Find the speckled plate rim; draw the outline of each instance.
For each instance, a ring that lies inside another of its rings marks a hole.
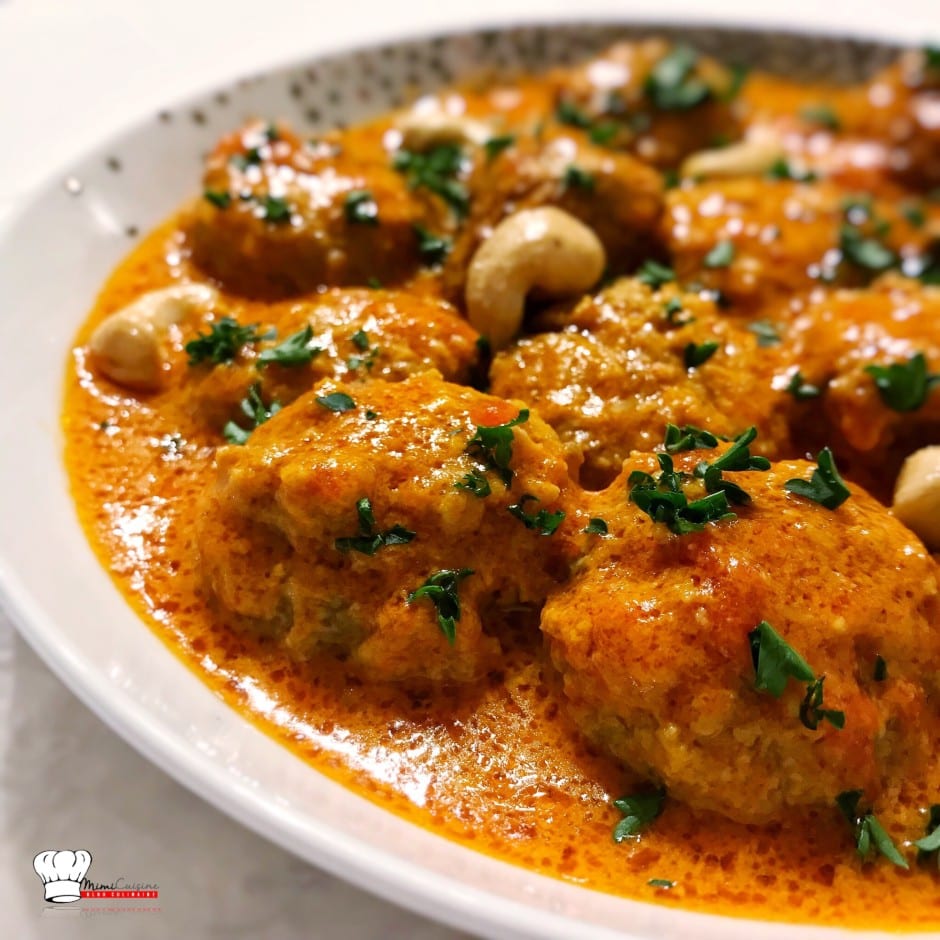
[[[0,238],[0,344],[10,363],[0,379],[0,393],[7,405],[0,413],[0,601],[28,643],[70,689],[119,735],[178,781],[243,824],[299,856],[388,899],[458,928],[501,937],[694,937],[735,940],[761,935],[769,940],[885,936],[875,933],[724,918],[603,895],[499,862],[417,828],[315,772],[287,750],[243,720],[182,664],[127,606],[89,548],[70,501],[58,430],[62,367],[72,334],[102,279],[129,247],[126,236],[155,222],[195,187],[194,166],[180,177],[182,192],[160,190],[156,199],[133,174],[122,177],[123,196],[113,201],[105,196],[107,173],[121,172],[120,154],[140,136],[149,142],[154,122],[150,115],[53,175]],[[771,17],[753,16],[748,22],[714,19],[682,27],[789,30]],[[173,107],[172,113],[197,114],[223,91],[196,95]],[[238,119],[230,111],[219,126],[200,121],[207,142]],[[148,154],[151,168],[173,158],[173,147],[159,144]],[[63,181],[71,176],[86,197],[84,203],[63,197]],[[330,51],[329,58],[376,54],[365,45]],[[851,34],[851,27],[816,24],[813,35]],[[879,41],[906,38],[887,23]],[[536,29],[573,30],[575,24],[530,24]],[[293,73],[317,61],[286,65],[278,74]],[[461,31],[442,40],[456,43],[474,33]]]

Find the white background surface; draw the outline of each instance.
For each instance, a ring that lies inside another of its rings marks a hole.
[[[293,859],[222,816],[141,759],[74,699],[29,651],[0,612],[0,936],[28,940],[36,938],[267,937],[452,939],[459,935],[396,909]],[[221,3],[197,0],[0,0],[0,228],[28,200],[32,190],[67,161],[135,116],[151,112],[185,94],[266,65],[370,38],[484,22],[509,22],[538,16],[576,18],[592,12],[627,18],[633,10],[671,17],[754,20],[754,0],[573,3],[569,0],[437,0],[436,4],[402,0],[257,0]],[[53,847],[88,848],[96,858],[92,873],[160,884],[159,913],[109,914],[84,919],[74,907],[47,910],[31,862],[36,851]],[[790,0],[763,16],[795,26],[846,24],[853,31],[875,33],[884,17],[913,41],[940,37],[940,5],[934,0],[895,0],[889,4],[808,0]]]

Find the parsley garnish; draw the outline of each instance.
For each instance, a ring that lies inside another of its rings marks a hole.
[[[608,145],[617,136],[621,129],[620,125],[614,122],[602,122],[592,126],[589,132],[589,137],[592,143],[602,146]]]
[[[613,801],[613,806],[621,813],[623,817],[614,828],[612,833],[613,841],[618,844],[639,833],[662,813],[662,806],[665,796],[665,791],[661,789],[652,793],[623,797]]]
[[[423,226],[416,223],[412,227],[418,240],[418,252],[423,263],[432,267],[438,266],[444,262],[452,247],[452,240],[445,236],[432,234]]]
[[[641,266],[638,271],[636,276],[640,282],[649,286],[655,290],[659,288],[664,284],[675,280],[676,276],[673,269],[654,260],[647,260]]]
[[[359,349],[363,351],[367,350],[369,347],[369,340],[367,332],[363,329],[359,329],[350,336],[351,342]]]
[[[825,127],[833,131],[839,131],[841,124],[837,114],[830,106],[823,104],[817,105],[804,107],[800,112],[801,116],[805,121]]]
[[[218,190],[206,189],[203,194],[205,199],[217,208],[223,210],[230,206],[232,199],[231,195],[228,191]]]
[[[927,836],[913,842],[914,846],[918,848],[918,861],[923,862],[928,861],[931,855],[936,855],[938,866],[940,866],[940,804],[934,804],[930,807],[928,823],[926,828]]]
[[[817,730],[819,724],[822,720],[826,720],[840,731],[845,725],[845,715],[843,711],[826,709],[822,707],[823,701],[823,684],[826,676],[821,676],[808,684],[805,696],[800,706],[799,715],[802,723],[811,730]]]
[[[666,451],[671,454],[676,452],[710,448],[716,447],[718,443],[718,438],[710,432],[692,425],[684,425],[682,428],[667,422],[664,439],[664,446]]]
[[[346,196],[344,206],[345,219],[352,224],[361,224],[375,226],[379,224],[379,213],[378,206],[370,190],[352,190]]]
[[[591,120],[589,116],[577,106],[568,100],[563,99],[557,104],[555,116],[557,120],[561,123],[580,128],[585,129],[591,127]]]
[[[258,324],[241,325],[233,318],[226,316],[212,323],[208,334],[198,334],[196,338],[186,344],[185,350],[189,357],[189,365],[196,365],[206,361],[218,364],[230,362],[234,360],[243,346],[274,336],[273,332],[258,334]]]
[[[926,69],[935,70],[940,69],[940,45],[935,45],[929,44],[923,47],[923,51]]]
[[[690,46],[678,45],[659,61],[649,73],[644,86],[646,94],[656,107],[662,110],[688,110],[708,100],[711,95],[709,87],[701,80],[692,74],[698,60],[698,55]]]
[[[337,392],[324,396],[318,396],[316,400],[318,404],[330,411],[338,413],[346,412],[355,408],[356,404],[352,397],[345,393],[341,392]]]
[[[769,321],[764,320],[762,321],[755,321],[748,325],[747,329],[757,337],[758,346],[763,347],[768,347],[777,345],[782,341],[775,325]]]
[[[875,659],[873,674],[874,681],[878,682],[882,682],[886,680],[888,676],[887,664],[885,659],[881,655],[877,655]]]
[[[527,529],[538,530],[542,536],[551,536],[558,528],[566,516],[564,511],[549,512],[545,509],[539,509],[537,513],[526,513],[525,508],[526,503],[531,501],[539,502],[538,498],[526,493],[521,497],[517,503],[507,507],[508,512],[523,523]]]
[[[670,889],[676,886],[676,882],[668,879],[653,878],[648,880],[647,885],[653,887],[663,889]]]
[[[922,207],[914,203],[907,203],[900,207],[901,214],[910,225],[915,228],[922,228],[926,222],[926,215]]]
[[[728,267],[735,257],[735,247],[733,242],[727,239],[718,242],[706,255],[703,262],[706,268],[714,269]]]
[[[382,547],[407,544],[416,537],[416,533],[396,524],[384,532],[375,532],[376,523],[370,500],[366,497],[362,497],[355,503],[358,516],[359,535],[352,537],[337,538],[334,543],[336,549],[344,554],[353,551],[372,556]]]
[[[673,534],[680,535],[702,531],[707,523],[735,518],[724,492],[720,491],[690,503],[682,489],[682,475],[675,473],[672,458],[660,453],[657,457],[662,471],[658,479],[643,471],[635,471],[628,477],[629,500],[633,502],[655,522],[665,524]]]
[[[469,472],[458,482],[454,484],[455,488],[467,491],[479,498],[485,498],[491,494],[491,487],[487,478],[481,473],[477,471]]]
[[[836,798],[837,805],[852,827],[858,854],[863,860],[867,858],[873,849],[890,860],[894,864],[905,869],[909,867],[888,834],[871,812],[864,814],[859,812],[858,806],[863,790],[845,791]]]
[[[940,374],[928,374],[926,358],[923,353],[917,352],[905,363],[895,363],[885,366],[873,364],[865,367],[865,372],[872,376],[882,402],[891,409],[900,412],[909,412],[917,410],[923,406],[931,389],[940,382]]]
[[[393,159],[393,167],[400,172],[405,173],[410,189],[425,188],[442,198],[460,218],[465,216],[469,207],[469,196],[465,187],[457,178],[462,168],[463,154],[460,148],[452,144],[444,144],[425,152],[415,152],[401,149],[396,152]]]
[[[468,440],[466,447],[467,453],[483,462],[487,470],[495,471],[506,487],[510,487],[513,476],[513,472],[509,465],[512,457],[513,429],[529,420],[529,409],[522,409],[516,417],[508,422],[495,426],[477,426],[475,435]]]
[[[800,371],[798,369],[791,378],[786,390],[796,399],[800,401],[807,400],[819,397],[822,393],[822,389],[815,385],[806,382]]]
[[[260,384],[255,383],[250,388],[246,396],[240,403],[240,409],[251,423],[250,428],[246,430],[233,421],[229,421],[224,427],[222,432],[224,437],[232,444],[243,445],[247,442],[253,430],[268,420],[280,410],[281,406],[276,400],[269,405],[265,405],[260,393]]]
[[[275,347],[263,350],[258,357],[259,368],[271,363],[289,367],[307,364],[323,350],[312,343],[313,335],[312,327],[308,324],[303,329],[288,337]]]
[[[688,343],[684,350],[684,362],[686,369],[696,368],[702,365],[710,359],[719,348],[719,343],[714,341],[708,341],[702,344]]]
[[[751,501],[751,496],[737,484],[723,478],[724,472],[756,471],[767,471],[771,466],[766,457],[750,455],[750,444],[756,439],[757,433],[756,428],[752,426],[734,439],[734,443],[720,456],[712,462],[702,461],[695,467],[694,475],[702,480],[708,493],[724,493],[730,503],[746,504]]]
[[[248,167],[260,165],[262,159],[259,147],[250,147],[245,152],[232,155],[229,160],[230,164],[236,167],[239,171],[244,172]]]
[[[588,524],[582,531],[583,533],[587,534],[604,536],[608,534],[608,526],[605,520],[599,517],[591,517]]]
[[[369,371],[373,368],[376,358],[380,351],[379,346],[372,346],[370,349],[368,334],[363,330],[359,328],[350,338],[353,344],[360,350],[369,354],[365,356],[352,356],[347,361],[347,367],[351,370],[355,370],[363,366]]]
[[[756,675],[755,690],[769,692],[774,698],[781,698],[790,677],[802,682],[811,683],[815,681],[814,672],[808,664],[772,627],[767,621],[761,621],[748,635]]]
[[[664,304],[664,311],[667,322],[670,326],[681,327],[693,323],[696,318],[689,316],[679,320],[679,316],[683,311],[682,303],[679,297],[673,297]]]
[[[456,637],[456,624],[461,618],[461,609],[458,590],[461,581],[475,572],[471,569],[444,569],[436,572],[428,577],[424,584],[408,595],[407,601],[408,605],[422,598],[428,598],[436,608],[438,625],[450,644],[454,644]]]
[[[845,224],[840,229],[840,239],[839,248],[844,258],[862,268],[875,272],[880,272],[888,269],[896,265],[898,260],[895,253],[874,238],[866,238],[856,225]]]
[[[835,510],[851,496],[850,491],[839,474],[832,452],[829,447],[824,447],[817,456],[818,467],[814,470],[810,481],[796,478],[786,481],[784,489],[798,496],[814,501],[831,510]]]
[[[292,212],[289,204],[286,199],[269,195],[264,197],[261,203],[262,210],[261,217],[267,221],[276,224],[282,224],[290,221]]]
[[[506,135],[495,136],[484,142],[484,148],[488,161],[492,161],[501,153],[515,144],[517,138],[512,134],[504,134]]]
[[[771,179],[782,180],[788,180],[796,182],[812,182],[817,180],[817,174],[814,172],[805,168],[795,166],[784,158],[779,158],[772,164],[767,173],[767,177]]]
[[[595,189],[595,179],[593,175],[576,165],[572,164],[565,169],[563,180],[564,189],[576,188],[590,192]]]

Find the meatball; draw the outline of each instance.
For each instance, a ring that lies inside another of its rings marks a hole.
[[[558,322],[567,321],[562,330],[523,338],[495,358],[491,368],[491,389],[494,394],[528,400],[558,433],[570,453],[582,459],[581,482],[593,490],[609,484],[632,449],[650,451],[662,440],[664,423],[706,425],[721,434],[735,434],[753,424],[762,430],[759,450],[770,457],[789,453],[789,419],[795,404],[793,398],[774,386],[774,378],[785,366],[777,345],[759,345],[758,336],[732,319],[719,316],[712,301],[691,293],[681,293],[671,284],[656,292],[635,280],[623,280],[595,296],[586,298]]]
[[[404,176],[392,167],[378,131],[362,128],[322,141],[305,141],[285,127],[255,124],[223,139],[209,157],[204,177],[204,197],[194,205],[187,226],[194,261],[226,288],[245,295],[272,298],[291,296],[325,285],[367,284],[373,279],[390,284],[404,281],[419,265],[419,240],[413,228],[420,223],[436,226],[438,213],[422,192],[411,191]]]
[[[209,591],[228,621],[272,637],[301,660],[323,651],[338,655],[365,678],[417,684],[473,681],[499,664],[499,640],[488,632],[494,613],[521,605],[537,606],[565,574],[574,545],[568,470],[561,444],[548,426],[522,406],[443,381],[431,371],[400,382],[338,383],[328,379],[255,429],[245,446],[220,449],[217,456],[217,478],[201,500],[198,545]]]
[[[686,185],[668,192],[662,230],[680,280],[695,281],[719,291],[744,313],[772,313],[787,306],[795,293],[834,282],[847,286],[865,285],[876,273],[923,256],[929,250],[930,228],[913,225],[893,201],[873,200],[865,196],[853,196],[831,183],[806,184],[753,177]]]
[[[449,381],[464,383],[470,379],[479,354],[476,331],[447,303],[415,294],[387,290],[333,289],[310,298],[267,305],[265,312],[266,322],[258,327],[258,333],[269,338],[242,346],[232,361],[215,364],[208,360],[187,369],[186,387],[189,410],[208,426],[221,429],[228,420],[240,420],[240,404],[255,384],[264,401],[286,405],[326,376],[353,382],[375,377],[395,382],[415,373],[435,368]],[[276,351],[292,344],[308,353],[276,359]],[[269,337],[268,328],[272,328],[276,336]]]
[[[585,735],[630,768],[664,784],[676,798],[697,809],[747,823],[783,822],[792,808],[829,804],[843,791],[862,788],[873,799],[889,773],[895,778],[932,747],[920,724],[940,678],[940,608],[935,563],[918,540],[862,489],[850,485],[851,496],[834,510],[784,490],[790,478],[810,479],[814,466],[804,461],[781,462],[768,469],[724,474],[750,494],[749,504],[732,506],[735,515],[678,536],[626,498],[633,471],[656,472],[654,456],[636,454],[627,462],[622,476],[590,504],[590,513],[607,521],[609,536],[595,536],[570,583],[548,600],[540,621],[573,715]],[[758,689],[757,660],[774,652],[763,622],[804,660],[810,673],[784,672],[780,696]],[[715,462],[718,449],[676,454],[674,465],[689,503],[705,495],[703,485],[690,475],[701,461]],[[880,657],[887,666],[887,679],[878,682]]]
[[[462,301],[467,268],[478,247],[504,218],[519,210],[539,206],[556,206],[573,215],[594,231],[606,250],[609,270],[620,273],[632,269],[648,256],[662,210],[662,183],[658,174],[627,154],[613,152],[590,144],[582,134],[573,132],[548,138],[521,138],[493,158],[481,162],[470,179],[470,215],[456,239],[444,271],[445,286],[454,302]]]

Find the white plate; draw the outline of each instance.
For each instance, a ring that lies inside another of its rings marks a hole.
[[[404,86],[431,88],[485,64],[532,67],[579,58],[612,40],[617,29],[606,26],[540,27],[505,33],[473,33],[357,51],[286,68],[206,94],[143,120],[52,178],[0,242],[0,343],[4,364],[0,385],[0,583],[1,599],[26,639],[62,680],[117,732],[176,779],[247,826],[302,857],[387,898],[463,929],[504,937],[695,937],[733,940],[754,937],[755,924],[615,898],[533,874],[470,851],[402,821],[324,777],[242,719],[183,666],[129,608],[95,558],[76,519],[62,463],[59,421],[62,379],[71,338],[103,280],[140,233],[161,220],[198,187],[201,155],[221,133],[251,115],[282,117],[303,127],[352,121],[397,103]],[[701,47],[769,65],[845,70],[861,59],[880,62],[885,52],[863,44],[816,39],[808,46],[786,35],[746,35],[701,28],[689,37]],[[761,923],[758,928],[764,938],[834,938],[844,931]]]

